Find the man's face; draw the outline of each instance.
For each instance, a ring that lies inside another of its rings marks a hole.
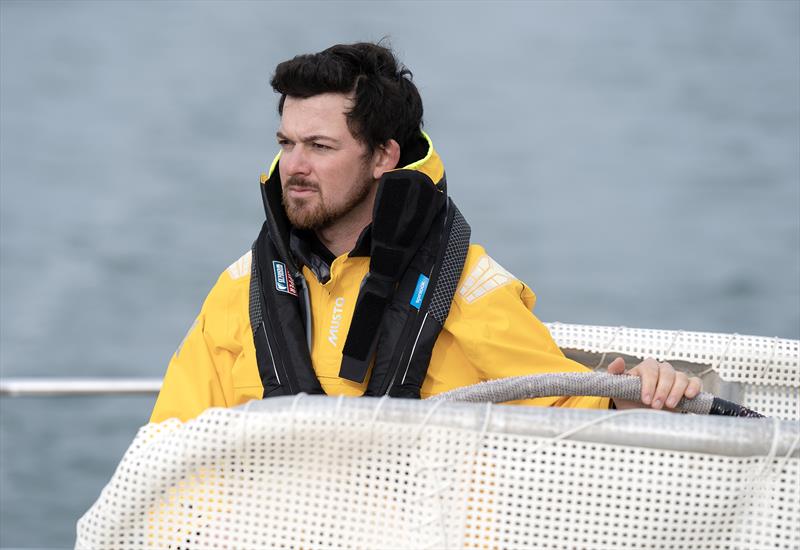
[[[357,212],[364,213],[365,209],[371,210],[376,189],[372,156],[367,155],[367,147],[353,137],[348,127],[345,115],[351,101],[346,94],[327,93],[307,98],[286,97],[277,138],[282,150],[279,166],[285,210],[291,223],[300,229],[324,229]]]

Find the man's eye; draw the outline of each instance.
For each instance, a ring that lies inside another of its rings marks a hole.
[[[289,140],[285,139],[278,139],[277,143],[278,141],[279,146],[284,147],[288,145],[289,145]]]
[[[313,148],[321,150],[327,150],[332,148],[328,146],[323,144],[314,142],[313,145],[312,143]]]

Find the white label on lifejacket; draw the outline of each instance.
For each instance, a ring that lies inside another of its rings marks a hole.
[[[459,295],[465,299],[467,303],[471,303],[480,298],[507,284],[512,282],[517,279],[487,254],[480,258],[475,266],[467,277],[459,290]]]
[[[416,287],[410,301],[410,305],[414,307],[419,310],[423,302],[429,282],[429,278],[423,274],[420,274],[417,283]]]
[[[278,291],[297,296],[297,293],[293,279],[288,272],[284,263],[279,261],[273,261],[273,266],[275,278],[275,286]]]
[[[338,334],[341,323],[345,301],[344,297],[340,297],[335,300],[332,315],[331,324],[330,324],[328,340],[332,346],[336,347],[338,340]]]

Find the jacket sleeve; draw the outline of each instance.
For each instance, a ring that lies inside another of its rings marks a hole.
[[[532,312],[536,298],[532,290],[497,264],[479,246],[473,245],[465,269],[465,273],[444,329],[451,331],[464,348],[465,355],[480,381],[524,375],[560,372],[590,372],[587,368],[565,357],[551,336],[547,328]],[[514,402],[529,405],[592,408],[609,408],[608,398],[565,396],[533,399]],[[495,283],[487,284],[493,277]]]
[[[231,406],[226,381],[234,363],[241,350],[241,345],[232,333],[229,320],[233,305],[229,275],[224,271],[206,299],[199,314],[170,361],[150,421],[159,422],[172,417],[185,421],[195,417],[208,408]]]

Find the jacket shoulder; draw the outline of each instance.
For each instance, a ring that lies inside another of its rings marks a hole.
[[[230,279],[235,281],[236,280],[249,277],[251,273],[252,261],[252,251],[250,249],[226,269],[223,275],[227,274]]]
[[[243,290],[249,293],[249,287],[251,275],[252,261],[252,252],[248,251],[227,267],[219,276],[212,290],[212,293],[218,293],[239,292]]]
[[[251,251],[247,251],[222,272],[205,300],[203,307],[207,314],[210,311],[217,315],[229,316],[229,308],[237,312],[242,304],[246,311],[249,300],[249,291],[251,275],[252,257]]]
[[[521,299],[529,309],[533,307],[535,300],[535,296],[530,288],[488,254],[483,246],[476,244],[472,244],[469,249],[462,274],[456,294],[456,299],[463,305],[479,304],[492,301],[497,298],[506,297]]]

